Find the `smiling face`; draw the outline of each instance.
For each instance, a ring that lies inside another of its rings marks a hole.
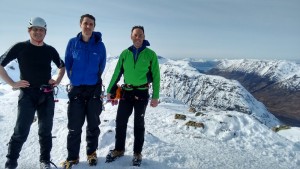
[[[143,30],[139,28],[134,28],[136,29],[133,29],[131,34],[131,38],[133,42],[133,44],[135,47],[136,48],[140,48],[142,45],[145,38],[145,36]]]
[[[44,39],[46,34],[46,30],[44,28],[40,27],[32,27],[28,29],[29,35],[30,33],[31,41],[34,45],[41,45]]]
[[[83,39],[84,41],[89,40],[89,39],[91,36],[94,30],[95,26],[95,21],[88,17],[84,17],[80,24],[80,25],[82,32]]]

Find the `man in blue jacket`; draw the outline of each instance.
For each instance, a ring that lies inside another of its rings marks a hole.
[[[68,116],[68,128],[69,130],[67,138],[67,144],[68,156],[65,162],[62,163],[64,169],[68,169],[79,162],[79,155],[82,129],[86,117],[87,122],[86,131],[86,140],[87,144],[86,148],[87,160],[90,166],[97,164],[97,156],[96,151],[98,147],[98,138],[100,134],[99,124],[100,126],[100,115],[102,111],[102,104],[101,95],[102,81],[101,76],[104,70],[106,62],[106,51],[104,43],[102,41],[101,32],[94,32],[95,24],[95,17],[89,14],[86,14],[81,16],[80,22],[81,32],[75,37],[69,40],[66,50],[65,57],[65,63],[68,76],[70,80],[70,86],[68,95],[69,99],[69,103],[67,112]]]

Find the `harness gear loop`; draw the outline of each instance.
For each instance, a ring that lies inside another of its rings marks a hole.
[[[59,90],[57,86],[51,85],[41,85],[40,87],[40,91],[42,91],[44,93],[48,93],[53,92],[54,98],[54,102],[58,102],[59,100],[57,98],[58,90]]]

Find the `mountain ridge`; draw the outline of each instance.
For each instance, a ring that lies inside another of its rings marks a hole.
[[[279,60],[267,60],[245,59],[241,59],[237,60],[221,60],[215,61],[213,66],[208,70],[204,72],[207,74],[214,75],[218,75],[230,79],[234,79],[238,81],[252,94],[260,101],[264,103],[271,112],[278,117],[284,122],[290,125],[296,126],[300,126],[300,106],[298,103],[300,99],[300,66],[296,63],[291,61]],[[200,66],[196,68],[201,69]]]
[[[256,100],[240,83],[234,80],[229,80],[225,78],[218,76],[206,75],[198,72],[198,70],[190,66],[188,61],[177,61],[169,60],[160,65],[161,73],[161,92],[167,96],[180,100],[186,104],[197,109],[197,111],[206,111],[206,109],[211,109],[227,111],[236,111],[248,114],[254,117],[259,121],[265,124],[270,127],[278,124],[278,122],[274,122],[276,118],[270,113],[269,113],[264,105]]]

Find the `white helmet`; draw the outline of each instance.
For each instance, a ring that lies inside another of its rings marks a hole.
[[[45,29],[46,30],[47,30],[47,26],[45,20],[39,17],[34,17],[30,19],[29,23],[28,28],[35,27],[41,27]]]

